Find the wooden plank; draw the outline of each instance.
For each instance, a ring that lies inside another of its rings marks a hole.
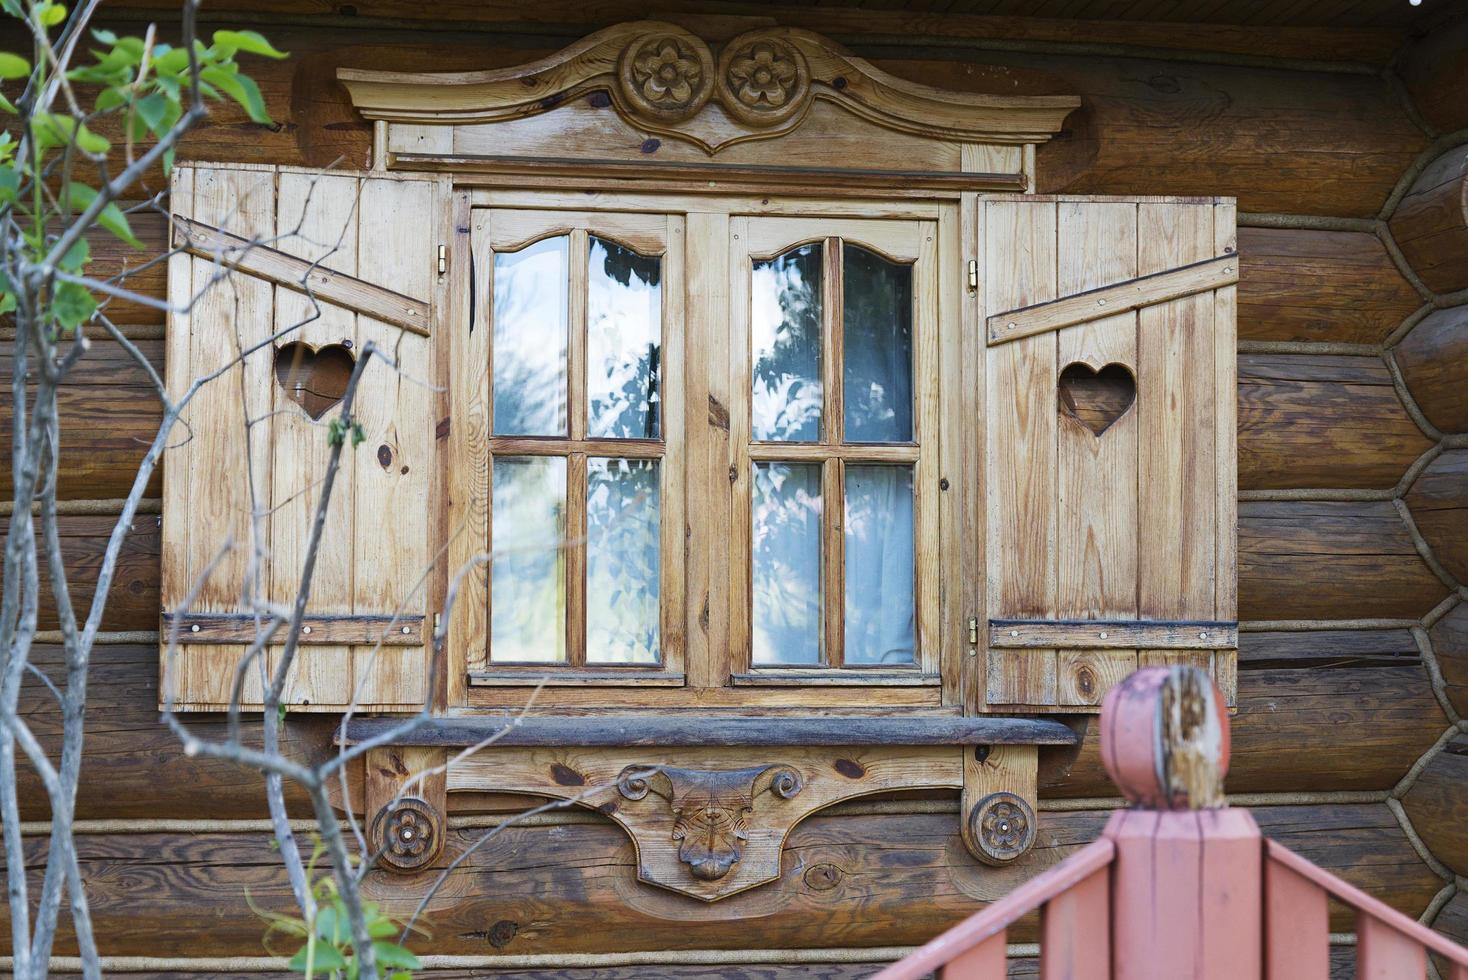
[[[1357,962],[1356,977],[1360,980],[1409,980],[1426,976],[1427,961],[1426,948],[1382,921],[1363,911],[1357,915]]]
[[[1177,649],[1200,650],[1237,647],[1237,623],[1212,621],[1169,622],[1112,620],[1073,621],[1053,620],[991,620],[989,626],[991,648],[1138,649]]]
[[[688,712],[678,715],[527,716],[508,729],[501,720],[469,718],[438,719],[394,741],[402,745],[474,745],[495,732],[504,731],[497,746],[767,746],[910,745],[1070,745],[1077,737],[1064,725],[1050,720],[1007,718],[963,718],[948,716],[742,717],[703,712]],[[351,718],[343,735],[350,744],[367,739],[397,723],[392,719]]]
[[[1265,980],[1328,980],[1330,974],[1327,893],[1286,866],[1270,861],[1264,861],[1264,934]]]
[[[1203,966],[1198,957],[1199,895],[1204,847],[1198,830],[1196,813],[1189,811],[1166,812],[1135,810],[1115,814],[1105,833],[1116,844],[1117,855],[1113,879],[1113,963],[1115,980],[1139,980],[1150,977],[1198,977]]]
[[[183,236],[181,246],[194,255],[211,262],[217,259],[222,265],[302,293],[309,293],[319,299],[427,337],[430,328],[429,303],[404,295],[336,270],[336,255],[329,264],[319,265],[263,243],[272,237],[253,232],[247,237],[225,231],[201,221],[179,217],[179,233]]]
[[[988,607],[991,617],[1053,617],[1056,598],[1056,456],[1057,434],[1056,387],[1057,334],[1047,333],[992,348],[987,352],[987,434],[985,450],[988,571]],[[980,199],[984,236],[980,260],[986,310],[998,310],[1050,300],[1056,295],[1056,205],[1052,202],[1037,203]],[[1057,698],[1054,651],[987,651],[985,700],[990,704],[1053,704]]]
[[[1263,940],[1262,931],[1263,872],[1262,841],[1258,827],[1248,811],[1237,807],[1198,811],[1198,821],[1202,843],[1201,890],[1195,905],[1200,926],[1200,947],[1203,969],[1197,974],[1198,980],[1244,980],[1261,977]]]
[[[274,435],[271,489],[269,597],[282,608],[292,608],[303,581],[304,564],[330,456],[329,419],[338,416],[334,410],[315,420],[286,396],[281,368],[300,370],[304,366],[293,358],[274,366]],[[285,256],[306,264],[323,263],[349,274],[357,270],[359,244],[355,216],[359,183],[354,177],[338,175],[311,176],[293,173],[280,175],[277,182],[277,246]],[[355,475],[348,456],[339,464],[309,586],[312,610],[352,610],[355,577],[352,518],[355,508]],[[291,289],[274,290],[276,331],[285,332],[274,346],[280,359],[286,344],[303,344],[313,352],[332,344],[356,351],[356,318],[352,311]],[[287,689],[287,702],[344,702],[351,683],[351,654],[344,633],[352,627],[327,620],[302,629],[299,642],[325,645],[327,636],[344,635],[335,646],[319,649],[293,666],[294,676]],[[209,642],[208,634],[238,634],[240,643],[254,640],[253,622],[200,622],[190,618],[179,624],[191,637]],[[420,621],[409,634],[418,642]],[[375,631],[380,637],[387,624],[382,622]]]
[[[433,369],[428,339],[362,313],[357,324],[359,350],[372,342],[384,355],[364,372],[355,409],[366,439],[351,455],[357,494],[353,529],[356,570],[354,601],[357,613],[408,612],[422,614],[428,602],[423,582],[432,565],[427,501],[439,455],[434,423]],[[434,181],[364,178],[357,209],[358,234],[367,243],[358,254],[358,275],[365,281],[398,285],[410,295],[432,296],[434,290],[437,243],[446,242],[450,203],[447,187]],[[426,654],[424,648],[364,646],[354,646],[351,685],[355,698],[363,704],[421,704],[428,695]]]
[[[986,320],[990,345],[1003,344],[1037,334],[1092,321],[1101,316],[1109,316],[1136,310],[1232,285],[1238,283],[1238,261],[1230,255],[1195,262],[1112,285],[1083,292],[1045,303],[990,315]]]
[[[1212,337],[1214,356],[1213,393],[1213,430],[1215,442],[1212,457],[1214,471],[1213,532],[1213,618],[1226,621],[1237,619],[1237,536],[1238,463],[1237,336],[1238,288],[1230,286],[1219,289],[1214,295]],[[1217,204],[1213,216],[1213,254],[1237,259],[1236,204]],[[1215,678],[1231,707],[1236,699],[1236,656],[1220,650],[1215,665]]]
[[[1006,932],[1001,930],[977,945],[958,954],[936,972],[938,980],[999,980],[1007,975],[1007,951]]]
[[[1139,526],[1148,529],[1139,544],[1138,614],[1145,619],[1210,618],[1214,616],[1216,567],[1215,517],[1217,490],[1214,389],[1216,378],[1213,295],[1205,293],[1183,296],[1143,309],[1139,314],[1137,389],[1139,456]],[[1139,270],[1143,275],[1212,256],[1214,244],[1212,207],[1206,204],[1139,204]],[[1214,264],[1233,268],[1234,259],[1227,256]]]
[[[297,642],[302,645],[380,644],[387,646],[420,646],[424,641],[422,615],[360,614],[321,614],[306,614]],[[176,614],[164,612],[161,617],[161,628],[165,633],[176,626],[184,642],[192,644],[249,644],[257,637],[254,615],[235,613],[194,613]],[[285,643],[284,629],[275,633],[274,644]],[[320,657],[325,651],[318,651],[312,655]]]
[[[1111,977],[1110,896],[1110,871],[1104,868],[1094,872],[1051,899],[1042,907],[1041,934],[1040,980],[1107,980]]]

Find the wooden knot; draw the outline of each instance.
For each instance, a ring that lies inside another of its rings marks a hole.
[[[1223,782],[1228,766],[1230,749],[1229,726],[1225,704],[1208,673],[1192,666],[1151,667],[1134,672],[1105,696],[1101,718],[1101,754],[1107,772],[1124,797],[1141,808],[1169,810],[1210,809],[1224,806]]]

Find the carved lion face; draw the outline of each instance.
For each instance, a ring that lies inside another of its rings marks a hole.
[[[735,801],[704,796],[696,799],[684,799],[674,805],[675,821],[671,839],[680,842],[679,859],[689,866],[691,873],[701,880],[710,881],[722,879],[741,858],[748,831],[748,817],[752,810],[752,801],[746,798]]]

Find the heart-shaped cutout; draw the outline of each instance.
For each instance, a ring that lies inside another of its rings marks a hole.
[[[1075,362],[1066,366],[1061,372],[1058,385],[1060,412],[1080,423],[1098,437],[1127,412],[1136,400],[1136,382],[1132,371],[1123,364],[1109,362],[1098,371],[1085,362]]]
[[[318,420],[344,397],[356,360],[346,344],[329,344],[316,348],[302,342],[290,342],[276,349],[274,364],[275,377],[288,398],[300,405],[313,420]]]

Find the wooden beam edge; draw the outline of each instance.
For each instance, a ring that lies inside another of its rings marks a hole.
[[[1238,627],[1236,622],[1227,621],[1039,620],[990,620],[989,625],[989,648],[1028,649],[1074,649],[1229,650],[1237,648]]]
[[[1225,287],[1238,283],[1238,255],[1230,254],[1071,295],[1055,300],[992,315],[986,319],[988,346],[992,346]]]

